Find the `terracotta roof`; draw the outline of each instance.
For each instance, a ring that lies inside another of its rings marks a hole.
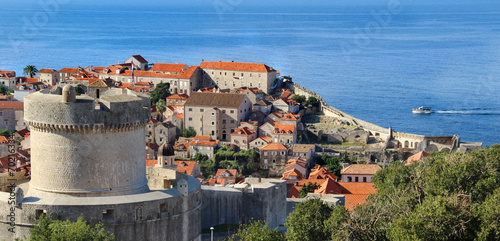
[[[262,150],[289,150],[281,143],[270,143],[260,149]]]
[[[175,161],[175,163],[177,166],[177,171],[181,173],[184,173],[188,175],[192,175],[194,169],[196,165],[198,165],[196,161]]]
[[[166,98],[167,99],[185,100],[186,100],[190,97],[186,94],[173,94],[175,95],[171,95]]]
[[[297,185],[293,186],[287,191],[287,198],[298,198],[300,194],[300,191],[302,187],[300,186],[295,186]]]
[[[184,119],[184,114],[183,113],[179,113],[174,115],[173,116],[180,119]]]
[[[189,145],[204,146],[215,146],[217,143],[217,141],[202,141],[194,140],[190,142]]]
[[[72,73],[78,73],[78,68],[64,68],[60,70],[57,72]]]
[[[198,106],[221,107],[227,107],[238,108],[242,104],[246,97],[246,95],[242,94],[233,94],[219,93],[197,92],[193,92],[188,100],[186,101],[185,106]]]
[[[37,72],[40,73],[45,73],[50,74],[56,72],[57,72],[57,70],[51,69],[41,69]]]
[[[294,144],[293,147],[293,152],[302,153],[307,153],[311,150],[313,150],[315,149],[315,145],[313,144]]]
[[[172,72],[180,72],[188,65],[184,64],[179,64],[161,63],[157,63],[149,70],[153,71]]]
[[[337,180],[337,176],[328,171],[328,169],[319,165],[313,169],[309,175],[309,179],[328,179]]]
[[[320,187],[314,191],[314,193],[329,194],[338,194],[342,193],[342,190],[340,186],[336,181],[331,179],[327,179],[326,181],[322,183]]]
[[[146,145],[148,147],[153,150],[154,150],[158,151],[159,147],[160,146],[155,143],[147,142]]]
[[[157,160],[146,160],[146,166],[150,167],[154,167],[158,162]]]
[[[290,176],[295,176],[299,182],[303,177],[303,174],[299,171],[296,169],[294,168],[288,171],[285,171],[283,174],[282,180],[290,179]]]
[[[189,147],[189,143],[181,144],[183,143],[178,143],[173,146],[175,152],[176,151],[184,151],[188,149]]]
[[[7,143],[8,141],[8,139],[4,136],[0,136],[0,143],[3,144]]]
[[[121,84],[117,87],[124,89],[127,88],[132,87],[132,83],[119,83]]]
[[[295,130],[295,125],[289,124],[284,124],[276,123],[274,126],[275,129],[274,129],[273,133],[280,133],[289,134],[293,134]]]
[[[26,78],[26,82],[31,83],[38,83],[39,81],[39,79],[37,78]]]
[[[300,119],[300,114],[295,114],[290,113],[286,114],[279,119],[286,120],[298,120],[299,117]]]
[[[154,123],[160,122],[159,121],[153,118],[147,123],[153,124]]]
[[[211,140],[211,137],[209,136],[196,135],[194,138],[196,140]]]
[[[217,61],[211,62],[207,61],[203,61],[200,65],[201,68],[206,69],[232,70],[241,71],[262,72],[269,72],[273,71],[273,68],[268,66],[264,64],[253,63],[231,62]]]
[[[369,194],[343,194],[345,197],[345,209],[349,211],[353,211],[355,208],[357,206],[361,204],[366,203],[366,199],[368,195]]]
[[[15,101],[0,101],[0,109],[14,109],[23,110],[24,108],[24,104],[23,102]]]
[[[141,81],[142,82],[138,82],[133,85],[140,85],[149,86],[153,85],[153,84],[149,82]]]
[[[231,134],[236,135],[251,135],[255,133],[250,129],[248,127],[244,127],[242,128],[236,128],[234,132]]]
[[[20,130],[14,133],[15,134],[17,133],[19,136],[24,137],[25,137],[25,136],[30,134],[30,131],[29,130],[25,128],[25,129]]]
[[[370,183],[350,182],[338,182],[342,189],[342,193],[347,194],[367,194],[365,195],[371,194],[375,194],[376,190],[374,186],[374,183]]]
[[[299,180],[298,186],[302,186],[308,183],[315,183],[321,186],[326,180],[329,180],[327,179],[304,179],[300,181]]]
[[[428,157],[433,157],[432,155],[424,151],[421,151],[409,157],[406,161],[405,165],[409,165],[413,162],[418,162],[422,160],[423,158]]]
[[[91,88],[107,88],[109,87],[107,83],[104,80],[101,79],[94,81],[86,87]]]
[[[256,106],[269,106],[273,104],[269,101],[263,99],[254,104]]]
[[[134,58],[141,63],[148,63],[148,61],[144,59],[141,55],[133,55],[132,57]]]
[[[0,70],[0,76],[1,74],[3,78],[9,77],[13,77],[15,76],[15,72],[14,71]]]
[[[383,169],[379,166],[374,164],[354,164],[345,168],[340,172],[343,174],[368,174],[372,175],[376,173],[378,170]]]
[[[236,177],[237,175],[237,170],[235,169],[218,169],[216,175],[214,176],[219,177],[220,177],[221,174],[226,172],[230,174],[232,176]]]

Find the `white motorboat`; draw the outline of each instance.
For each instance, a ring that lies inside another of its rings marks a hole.
[[[422,106],[414,109],[412,109],[412,113],[415,114],[431,114],[432,112],[431,108],[429,107],[424,107]]]

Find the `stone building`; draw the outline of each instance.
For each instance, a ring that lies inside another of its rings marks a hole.
[[[232,133],[231,134],[231,143],[238,146],[241,150],[249,150],[249,146],[250,142],[254,140],[257,136],[257,133],[253,130],[252,130],[247,127],[243,127],[241,128],[236,128],[234,132]]]
[[[262,169],[269,169],[269,176],[273,176],[275,177],[282,176],[283,173],[288,160],[288,148],[281,143],[270,143],[260,149],[260,157],[261,159],[260,164]]]
[[[204,86],[217,86],[221,89],[230,89],[239,87],[260,88],[264,93],[269,94],[273,92],[273,88],[278,85],[276,77],[276,70],[264,64],[254,63],[228,62],[220,61],[208,62],[210,61],[204,61],[200,64],[200,68],[203,69],[203,78]]]
[[[175,126],[170,122],[164,122],[157,125],[154,131],[154,136],[155,142],[159,145],[163,144],[164,143],[174,143],[176,139],[177,129],[176,131],[176,126]]]
[[[65,82],[67,78],[78,75],[78,68],[64,68],[58,71],[59,77],[60,82]]]
[[[59,76],[60,78],[58,71],[53,69],[40,69],[38,73],[38,77],[40,82],[44,82],[50,84],[48,85],[55,86],[58,82],[59,84]]]
[[[201,228],[201,187],[199,181],[194,178],[166,168],[146,168],[145,127],[150,117],[150,101],[148,97],[130,91],[118,89],[98,99],[87,96],[76,96],[74,88],[68,85],[63,88],[62,95],[34,93],[25,98],[25,119],[31,129],[31,180],[24,198],[21,189],[18,193],[15,204],[7,203],[11,193],[0,192],[0,237],[7,240],[28,236],[34,222],[44,213],[51,219],[75,221],[81,215],[91,225],[102,222],[106,230],[114,233],[116,240],[200,240]],[[7,231],[11,226],[7,215],[15,213],[15,233]],[[165,190],[166,183],[175,188]],[[150,183],[146,177],[147,170]]]
[[[219,141],[218,140],[214,140],[209,136],[196,136],[193,140],[189,142],[189,148],[188,152],[191,157],[195,157],[197,154],[206,155],[210,159],[214,158],[215,150],[219,145]]]
[[[242,122],[246,121],[249,114],[250,114],[252,105],[247,96],[243,94],[211,93],[197,92],[193,92],[189,99],[184,105],[184,125],[186,129],[193,128],[198,135],[204,135],[223,141],[230,141],[230,136],[240,124]]]
[[[260,149],[268,144],[272,142],[272,138],[268,136],[262,136],[250,142],[249,148],[254,150],[260,153]]]
[[[19,130],[24,129],[26,126],[24,122],[24,103],[16,101],[0,101],[0,129]]]
[[[12,90],[16,88],[16,75],[15,71],[0,70],[0,84],[4,86],[6,89],[11,90]]]
[[[372,178],[374,174],[378,171],[382,169],[379,165],[373,164],[353,164],[341,170],[342,182],[372,182]]]
[[[260,111],[263,113],[267,115],[271,113],[273,105],[271,104],[273,103],[264,99],[259,100],[261,101],[256,102],[253,106],[253,111],[258,112],[256,111]]]
[[[175,63],[177,64],[165,63],[157,63],[149,70],[152,71],[167,74],[178,74],[188,69],[190,67],[189,66],[185,64],[181,64]]]
[[[281,143],[287,146],[287,147],[291,147],[296,143],[297,137],[297,132],[295,126],[286,124],[275,123],[274,128],[270,135],[274,143]]]
[[[124,64],[133,64],[134,67],[140,70],[148,70],[149,68],[148,61],[145,59],[140,55],[133,55],[124,62]]]

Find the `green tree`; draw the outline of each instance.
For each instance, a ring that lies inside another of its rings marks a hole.
[[[38,73],[38,69],[34,66],[36,65],[27,65],[23,70],[23,74],[25,75],[29,75],[31,79],[32,77]]]
[[[319,102],[317,98],[313,96],[310,96],[307,100],[307,102],[313,106],[316,106]]]
[[[328,156],[326,153],[321,156],[316,158],[316,163],[319,165],[325,166],[328,170],[329,171],[335,175],[340,178],[341,174],[342,167],[340,163],[341,162],[349,162],[348,158],[347,160],[347,155],[345,155],[343,159],[341,159],[336,157],[332,157]]]
[[[215,173],[219,167],[218,162],[214,161],[209,159],[207,155],[203,155],[199,153],[198,153],[193,157],[190,159],[193,161],[197,161],[200,167],[200,170],[202,174],[205,178],[207,178]]]
[[[250,224],[244,224],[238,229],[237,233],[232,236],[232,237],[227,240],[231,241],[235,240],[256,241],[284,241],[284,235],[280,234],[277,228],[271,229],[267,223],[267,222],[260,220],[255,221],[251,219]]]
[[[169,83],[160,83],[156,85],[155,88],[151,94],[151,104],[156,104],[159,100],[163,100],[166,101],[166,97],[170,96],[169,95],[169,91],[170,85]]]
[[[0,93],[6,95],[8,91],[7,88],[4,87],[6,86],[0,85]]]
[[[12,134],[16,132],[16,130],[1,129],[0,132],[0,136],[10,137]]]
[[[166,101],[163,99],[158,100],[155,105],[158,112],[159,111],[163,116],[164,111],[165,113],[166,107]]]
[[[480,229],[478,235],[478,240],[500,240],[500,188],[496,188],[494,192],[489,196],[486,199],[477,210],[477,215],[481,223]]]
[[[292,241],[300,240],[309,241],[323,241],[329,239],[331,235],[330,229],[325,228],[324,224],[331,214],[332,210],[328,205],[324,204],[322,200],[316,198],[312,198],[297,205],[295,210],[287,217],[285,225],[287,228],[286,239]]]
[[[181,138],[182,137],[189,138],[191,137],[195,137],[197,133],[196,132],[194,129],[195,128],[190,127],[189,129],[183,128],[180,133]]]
[[[307,98],[303,95],[294,95],[290,98],[293,100],[299,103],[303,103],[306,99]]]
[[[85,93],[81,84],[77,84],[79,85],[76,85],[75,89],[76,93],[76,95],[81,95]]]
[[[305,184],[304,184],[301,189],[299,193],[299,198],[303,198],[307,196],[308,193],[312,193],[317,189],[320,187],[317,183],[309,182]]]
[[[114,240],[114,234],[107,233],[104,229],[104,225],[101,223],[96,224],[95,226],[87,224],[82,215],[74,222],[68,220],[64,221],[58,220],[51,220],[42,213],[38,222],[35,223],[30,235],[29,240],[39,241],[46,240],[67,240],[82,241],[93,240],[97,241],[106,240]]]

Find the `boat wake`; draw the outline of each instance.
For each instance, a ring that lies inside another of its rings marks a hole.
[[[439,110],[435,111],[435,113],[442,114],[450,114],[469,115],[500,115],[500,110],[496,110],[478,109],[470,109],[468,110]]]

